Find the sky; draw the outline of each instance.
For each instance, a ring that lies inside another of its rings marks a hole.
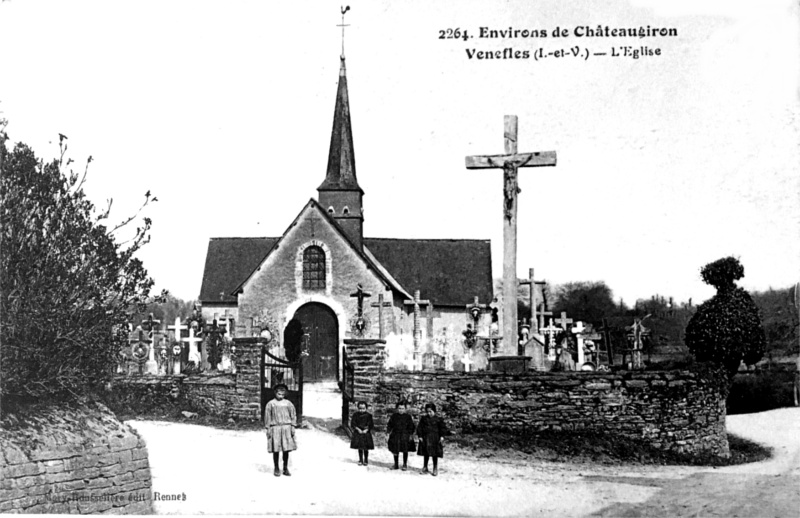
[[[553,283],[603,281],[628,304],[655,295],[699,302],[714,294],[698,275],[703,264],[733,254],[745,267],[745,289],[788,288],[800,279],[800,105],[798,101],[800,42],[797,3],[787,0],[756,2],[621,0],[604,2],[516,1],[353,1],[346,16],[345,51],[358,182],[365,192],[365,237],[491,239],[495,278],[502,275],[502,173],[498,170],[465,170],[464,156],[503,153],[503,115],[519,116],[519,152],[557,151],[557,167],[520,170],[518,273],[522,279],[532,267],[537,278]],[[207,245],[211,237],[281,236],[324,179],[342,44],[340,2],[181,1],[82,1],[8,0],[0,3],[0,117],[7,118],[10,142],[26,142],[43,158],[57,157],[59,132],[67,136],[68,152],[80,169],[92,155],[85,192],[101,208],[113,197],[112,219],[120,220],[136,211],[148,189],[160,200],[143,212],[153,220],[152,240],[139,254],[157,285],[186,300],[199,296]],[[661,27],[678,29],[675,37],[577,37],[575,27]],[[546,38],[480,38],[480,28],[544,30]],[[529,59],[469,59],[476,52],[508,49],[531,54]],[[470,39],[439,39],[447,29],[467,30]],[[635,59],[625,55],[625,47],[656,53]],[[552,56],[534,60],[538,50]]]

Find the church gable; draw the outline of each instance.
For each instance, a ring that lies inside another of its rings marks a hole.
[[[316,295],[335,298],[349,297],[349,293],[359,283],[383,290],[387,283],[363,255],[324,212],[315,201],[311,199],[269,254],[235,291],[241,294],[240,303],[252,304],[257,299],[267,296],[288,300]]]

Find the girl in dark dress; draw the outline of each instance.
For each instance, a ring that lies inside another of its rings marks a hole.
[[[373,416],[366,411],[367,407],[365,402],[362,401],[357,404],[358,411],[353,414],[351,418],[351,427],[353,431],[353,435],[350,445],[351,449],[358,449],[359,459],[358,465],[368,466],[369,450],[375,449],[372,434],[373,426]]]
[[[436,415],[436,407],[432,402],[425,405],[426,414],[421,417],[417,430],[417,434],[419,438],[419,445],[417,454],[423,456],[424,465],[421,474],[428,474],[428,459],[432,456],[433,464],[433,471],[430,473],[434,476],[438,476],[438,458],[443,457],[443,437],[449,434],[442,418]]]
[[[394,465],[392,469],[396,470],[399,469],[398,462],[399,455],[402,451],[403,457],[403,463],[402,470],[407,471],[407,464],[409,447],[409,443],[415,430],[415,426],[412,417],[407,414],[407,403],[403,401],[396,403],[396,412],[391,416],[387,425],[387,430],[389,433],[388,444],[388,448],[392,453],[394,457]]]

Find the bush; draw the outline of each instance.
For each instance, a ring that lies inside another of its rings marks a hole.
[[[143,265],[134,255],[147,242],[151,222],[147,217],[123,246],[118,242],[115,233],[137,218],[131,217],[110,229],[106,226],[111,206],[98,216],[82,188],[85,178],[66,170],[70,162],[64,160],[66,149],[62,135],[61,157],[45,165],[27,145],[17,144],[11,153],[7,151],[0,131],[0,305],[0,396],[4,405],[44,398],[52,400],[77,399],[103,385],[110,377],[118,358],[119,347],[126,342],[128,315],[146,301],[152,284]],[[144,205],[152,201],[148,191]]]
[[[749,365],[755,364],[763,356],[766,346],[765,334],[758,308],[745,290],[736,286],[734,282],[743,276],[743,268],[736,258],[727,257],[704,266],[701,271],[703,280],[717,289],[717,294],[699,306],[686,327],[685,342],[698,361],[716,363],[725,367],[731,381],[737,372],[742,360]]]

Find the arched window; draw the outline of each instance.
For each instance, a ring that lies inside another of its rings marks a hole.
[[[325,289],[326,285],[326,267],[325,254],[322,248],[318,246],[310,246],[303,251],[303,289]]]

